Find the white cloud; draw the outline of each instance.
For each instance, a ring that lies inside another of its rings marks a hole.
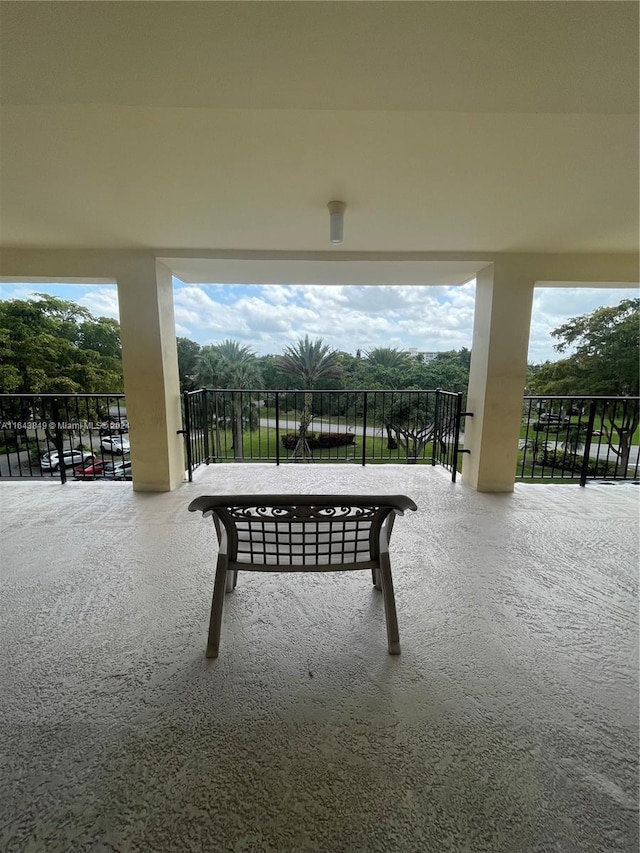
[[[41,293],[53,295],[65,300],[75,302],[85,307],[96,317],[104,316],[119,319],[117,288],[115,285],[95,286],[60,284],[55,285],[35,282],[30,284],[12,283],[0,283],[0,299],[5,300],[18,299],[22,300],[35,299]]]
[[[333,311],[339,305],[346,306],[349,302],[348,296],[346,291],[350,289],[340,285],[306,285],[300,287],[299,291],[304,301],[311,309],[318,310],[328,310]]]
[[[176,317],[183,327],[191,326],[193,337],[201,342],[215,342],[226,337],[236,338],[260,354],[275,353],[307,334],[312,338],[321,337],[332,347],[354,353],[358,349],[365,351],[377,346],[414,347],[427,352],[471,347],[475,301],[475,280],[463,286],[390,286],[290,285],[178,287],[176,291]],[[551,332],[570,317],[589,312],[600,305],[615,304],[633,293],[628,290],[577,288],[538,288],[535,292],[530,335],[529,360],[535,362],[558,359]]]
[[[117,288],[114,286],[95,286],[88,289],[85,294],[80,297],[75,301],[87,308],[95,317],[108,317],[119,319],[119,309]]]
[[[267,302],[274,305],[282,306],[287,305],[295,300],[295,290],[289,285],[262,285],[256,288]]]
[[[602,306],[616,305],[624,299],[637,296],[637,290],[631,289],[583,288],[540,288],[534,290],[534,295],[529,346],[529,363],[539,363],[547,360],[554,361],[570,353],[571,348],[561,355],[555,351],[554,346],[559,341],[551,335],[552,331],[567,322],[570,318],[587,314]]]
[[[39,292],[36,285],[13,283],[6,284],[4,283],[0,283],[0,298],[3,300],[11,300],[16,299],[23,300],[35,298],[36,294]]]
[[[383,346],[435,351],[471,347],[474,313],[475,285],[473,281],[461,287],[408,286],[234,285],[187,285],[177,282],[174,291],[176,333],[204,344],[230,338],[238,340],[260,354],[278,353],[306,334],[311,338],[322,337],[331,347],[353,353]],[[587,313],[602,305],[612,305],[637,294],[631,289],[575,288],[536,288],[534,296],[528,360],[535,363],[559,358],[550,332],[572,317]],[[83,304],[96,316],[118,317],[117,287],[113,286],[54,285],[16,282],[0,284],[0,299],[30,299],[38,292],[48,293]]]

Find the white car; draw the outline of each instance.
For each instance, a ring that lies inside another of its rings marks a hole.
[[[112,435],[110,436],[103,436],[101,439],[100,446],[102,450],[110,453],[122,455],[130,451],[130,443],[127,437],[120,435]]]
[[[132,480],[132,463],[129,461],[121,461],[123,462],[106,463],[102,471],[102,477],[106,479]]]
[[[62,456],[62,464],[65,468],[83,464],[94,460],[94,454],[91,452],[78,450],[64,450]],[[40,462],[40,466],[42,470],[59,470],[61,463],[60,455],[57,451],[43,452]]]

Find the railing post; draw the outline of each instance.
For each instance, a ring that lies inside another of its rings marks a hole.
[[[436,389],[435,396],[434,424],[432,444],[432,451],[431,464],[433,468],[437,463],[437,450],[441,418],[440,417],[440,411],[441,389]]]
[[[55,439],[54,443],[58,454],[60,479],[62,484],[65,484],[67,479],[66,470],[63,459],[63,431],[60,425],[61,424],[59,402],[58,397],[52,398],[52,418],[55,424]]]
[[[215,436],[214,461],[217,462],[222,458],[222,450],[220,436],[220,426],[219,403],[218,395],[217,391],[212,390],[211,394],[214,394],[213,401],[213,412]]]
[[[202,407],[202,411],[204,435],[204,446],[205,464],[209,465],[210,459],[210,450],[209,427],[209,416],[207,400],[208,390],[203,388],[201,392],[203,401]]]
[[[193,469],[192,460],[191,435],[191,417],[189,392],[183,392],[184,412],[184,434],[186,445],[188,481],[192,483],[192,473]]]
[[[366,463],[366,449],[367,427],[368,420],[367,416],[368,398],[368,392],[364,390],[363,395],[363,424],[362,447],[362,466],[364,467]]]
[[[279,391],[275,391],[275,410],[276,432],[276,465],[279,466],[280,464],[280,402]]]
[[[462,393],[458,391],[456,402],[456,408],[454,420],[454,442],[453,453],[452,476],[452,482],[455,483],[457,478],[457,462],[459,451],[459,439],[462,417]]]
[[[580,475],[580,481],[579,486],[585,487],[588,474],[589,456],[589,450],[593,433],[597,405],[597,401],[595,399],[590,402],[588,425],[587,426],[587,433],[585,441],[585,447]]]

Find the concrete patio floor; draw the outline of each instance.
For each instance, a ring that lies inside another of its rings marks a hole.
[[[3,644],[0,702],[4,770],[0,782],[0,850],[24,852],[104,851],[255,851],[345,853],[352,851],[489,851],[493,853],[638,853],[638,485],[518,485],[513,495],[480,494],[426,466],[227,465],[197,471],[195,481],[167,494],[135,494],[126,483],[0,482],[2,581],[0,628]],[[215,558],[213,526],[185,508],[197,494],[248,492],[402,492],[414,498],[420,510],[397,520],[391,546],[402,651],[398,658],[387,655],[382,600],[367,574],[241,575],[236,593],[227,597],[219,660],[204,657]]]

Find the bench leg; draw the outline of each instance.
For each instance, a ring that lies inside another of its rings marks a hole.
[[[378,590],[382,590],[381,574],[379,569],[372,569],[372,578],[373,584]]]
[[[237,583],[237,571],[228,570],[226,576],[226,582],[225,591],[228,593],[233,591]]]
[[[389,557],[388,553],[380,553],[380,568],[379,573],[382,583],[382,591],[384,604],[389,654],[396,655],[400,654],[400,646],[398,625],[392,577]]]
[[[209,627],[206,656],[209,658],[218,658],[225,589],[227,581],[227,560],[226,555],[219,555],[217,561]]]

